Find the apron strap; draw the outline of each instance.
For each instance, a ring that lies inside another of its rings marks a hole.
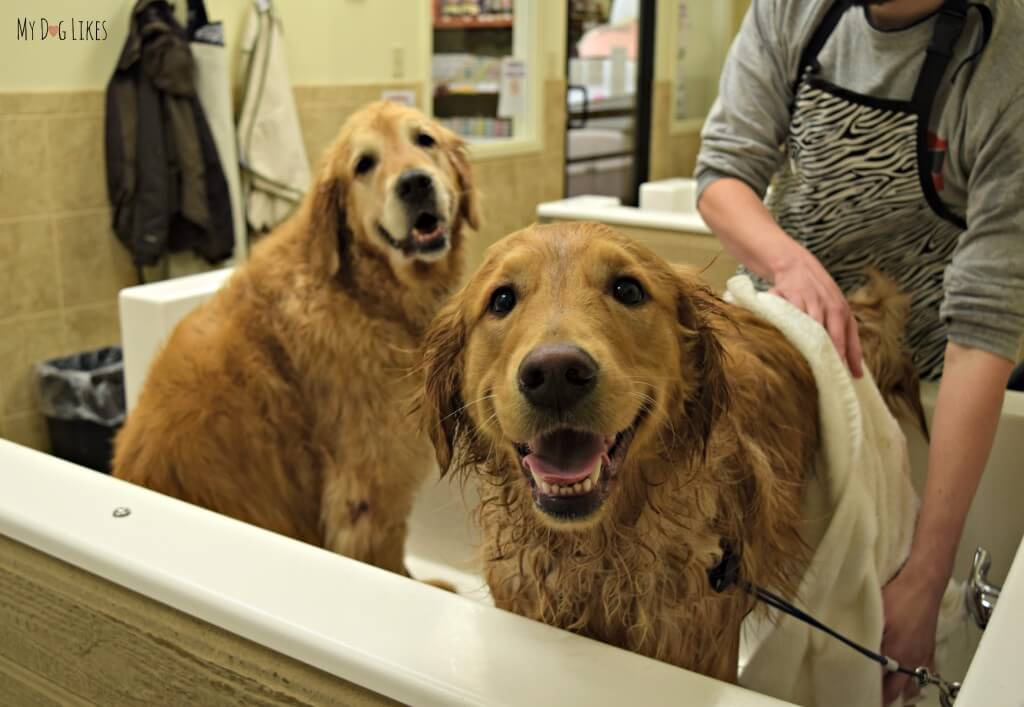
[[[965,26],[968,10],[968,0],[947,0],[937,15],[935,27],[911,101],[912,105],[918,116],[917,156],[920,185],[928,203],[935,213],[963,230],[968,227],[965,219],[951,211],[938,194],[932,173],[932,163],[928,142],[928,134],[934,103],[943,79],[952,60],[953,54]]]
[[[969,7],[977,10],[982,22],[982,35],[980,46],[972,52],[972,54],[965,58],[955,70],[951,79],[951,83],[955,83],[960,71],[975,60],[979,58],[991,39],[993,32],[993,25],[994,23],[992,11],[987,6],[977,3],[971,3]]]
[[[817,57],[838,24],[842,16],[850,6],[850,0],[835,0],[825,15],[801,54],[799,62],[797,76],[793,85],[794,102],[800,86],[807,73],[815,69],[817,65]]]
[[[913,105],[922,116],[926,117],[930,112],[939,87],[953,56],[954,51],[965,25],[968,9],[968,0],[947,0],[936,17],[935,29],[926,53],[926,57],[912,99]]]

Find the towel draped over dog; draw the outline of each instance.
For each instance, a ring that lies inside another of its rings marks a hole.
[[[822,446],[816,472],[809,478],[804,500],[805,536],[814,554],[799,587],[797,605],[827,625],[872,650],[880,650],[884,621],[881,587],[897,573],[909,554],[919,502],[911,481],[907,442],[900,426],[887,407],[869,372],[854,380],[825,329],[786,300],[774,295],[757,292],[748,276],[736,276],[728,282],[726,299],[755,313],[779,329],[809,362],[818,388]],[[745,656],[739,683],[753,690],[808,707],[878,707],[881,703],[881,667],[825,634],[787,616],[759,619],[755,617],[744,626]],[[956,602],[957,588],[950,583],[939,628],[962,613],[962,601]]]

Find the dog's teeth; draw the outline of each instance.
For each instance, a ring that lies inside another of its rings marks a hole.
[[[582,488],[582,493],[589,493],[593,490],[594,484],[593,477],[588,478],[581,484]],[[596,477],[596,471],[595,474]]]
[[[540,484],[541,489],[544,493],[548,495],[552,495],[553,491],[551,486],[545,482],[541,481]]]

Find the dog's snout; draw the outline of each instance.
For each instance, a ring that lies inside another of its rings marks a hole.
[[[524,358],[518,370],[519,388],[530,403],[538,407],[567,409],[587,395],[596,386],[598,371],[597,364],[589,354],[577,346],[563,344],[536,348]]]
[[[397,193],[400,199],[408,203],[418,204],[433,198],[434,194],[434,181],[430,175],[421,170],[408,170],[400,176],[396,186]]]

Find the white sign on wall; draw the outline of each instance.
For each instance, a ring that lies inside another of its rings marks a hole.
[[[525,61],[512,57],[503,57],[501,64],[498,107],[497,112],[499,118],[513,118],[525,115],[526,103],[527,69]]]

